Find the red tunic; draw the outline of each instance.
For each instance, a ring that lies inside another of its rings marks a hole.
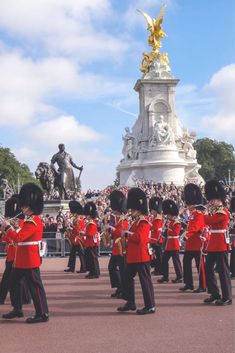
[[[43,225],[41,221],[40,216],[36,215],[25,218],[24,223],[20,231],[18,232],[10,228],[6,233],[15,243],[33,242],[37,242],[42,240],[43,229]],[[15,268],[38,268],[41,264],[41,258],[39,254],[39,244],[33,245],[17,245],[17,247],[14,265]]]
[[[147,217],[143,216],[139,217],[139,219],[135,220],[130,229],[131,230],[129,231],[134,233],[128,236],[127,247],[127,263],[135,263],[150,262],[150,256],[148,247],[149,243],[150,231],[150,224],[148,221]]]
[[[204,215],[201,211],[197,210],[193,210],[189,218],[188,226],[187,227],[186,234],[185,251],[200,251],[203,244],[203,242],[200,236],[204,233],[203,232],[205,226],[204,219]]]
[[[84,220],[82,216],[78,216],[77,218],[76,216],[73,222],[73,227],[71,233],[70,240],[73,246],[74,245],[79,245],[83,246],[85,245],[84,236],[83,237],[80,233],[81,231],[83,232],[85,228],[85,224]]]
[[[122,253],[120,253],[119,243],[114,241],[118,240],[116,239],[120,239],[120,241],[123,241],[124,236],[123,231],[129,230],[128,229],[128,220],[124,217],[126,216],[119,216],[121,217],[117,217],[117,222],[115,226],[115,228],[112,232],[113,245],[112,250],[112,255],[118,256],[116,255],[122,255]]]
[[[152,225],[151,226],[151,230],[150,243],[153,244],[162,244],[163,240],[163,239],[161,236],[162,229],[163,223],[162,216],[160,215],[158,215],[154,218],[153,218],[150,220]]]
[[[205,222],[205,224],[210,226],[210,236],[206,250],[209,252],[220,252],[227,251],[228,249],[228,245],[230,245],[226,243],[226,234],[228,226],[229,218],[229,214],[228,210],[224,207],[220,207],[213,215],[206,215],[204,216]]]
[[[94,247],[99,245],[99,239],[97,225],[96,221],[91,219],[92,220],[89,220],[85,227],[85,235],[84,233],[85,241],[85,246],[88,247]]]
[[[165,248],[165,251],[178,251],[180,250],[179,233],[180,235],[181,225],[180,220],[176,218],[171,220],[168,226],[167,233],[167,240]]]

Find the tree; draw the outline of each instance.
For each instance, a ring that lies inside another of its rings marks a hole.
[[[212,140],[208,138],[198,139],[194,144],[194,147],[197,152],[197,157],[198,163],[202,166],[199,171],[201,175],[205,180],[214,179],[228,181],[230,175],[232,181],[235,179],[235,160],[234,149],[233,145],[225,142],[220,141]]]
[[[11,152],[9,148],[6,148],[0,147],[0,178],[4,178],[8,180],[9,183],[13,188],[16,193],[18,188],[17,187],[19,183],[21,187],[22,185],[23,184],[27,182],[33,182],[37,184],[38,184],[38,181],[34,178],[32,173],[30,171],[29,167],[25,164],[20,163],[15,157],[13,153]]]

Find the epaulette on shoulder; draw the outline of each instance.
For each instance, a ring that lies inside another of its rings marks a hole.
[[[33,214],[32,216],[30,216],[26,218],[25,217],[25,222],[33,223],[34,225],[38,225],[37,224],[34,219],[34,218]]]
[[[91,224],[95,224],[94,220],[89,220],[87,224],[87,225]]]
[[[222,214],[226,215],[226,213],[223,207],[220,207],[216,212],[216,214]]]
[[[158,214],[155,219],[158,220],[162,220],[162,215]]]
[[[138,220],[138,225],[140,222],[144,222],[143,221],[151,225],[151,224],[147,218],[143,215],[141,215]]]
[[[179,218],[175,218],[177,219],[174,219],[174,224],[180,224],[181,222]]]

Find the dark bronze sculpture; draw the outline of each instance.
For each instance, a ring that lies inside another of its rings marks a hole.
[[[63,144],[59,144],[59,152],[54,155],[53,156],[51,160],[51,168],[54,169],[58,177],[60,186],[59,189],[60,193],[60,197],[63,199],[68,199],[68,191],[72,191],[72,192],[76,190],[75,186],[75,182],[73,170],[73,167],[79,170],[80,170],[79,178],[83,169],[83,166],[80,167],[76,165],[73,161],[71,156],[65,150],[65,145]],[[57,171],[54,166],[56,162],[58,166],[59,167]]]
[[[59,193],[59,198],[65,200],[69,199],[69,192],[73,192],[76,191],[74,175],[73,171],[73,167],[81,171],[80,172],[78,178],[79,179],[84,166],[78,167],[73,161],[71,156],[65,150],[65,145],[60,143],[59,148],[59,152],[54,155],[51,160],[51,164],[44,162],[40,162],[35,173],[37,179],[39,179],[43,188],[47,191],[49,199],[53,199],[57,189]],[[58,166],[58,170],[57,171],[54,165],[56,162]]]

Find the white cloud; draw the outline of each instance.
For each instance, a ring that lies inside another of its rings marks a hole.
[[[61,116],[55,119],[41,122],[27,129],[25,135],[28,141],[34,141],[34,144],[42,145],[40,144],[52,145],[54,146],[62,142],[67,143],[71,143],[75,142],[79,143],[83,142],[99,140],[102,136],[91,128],[87,126],[81,124],[72,116]]]

